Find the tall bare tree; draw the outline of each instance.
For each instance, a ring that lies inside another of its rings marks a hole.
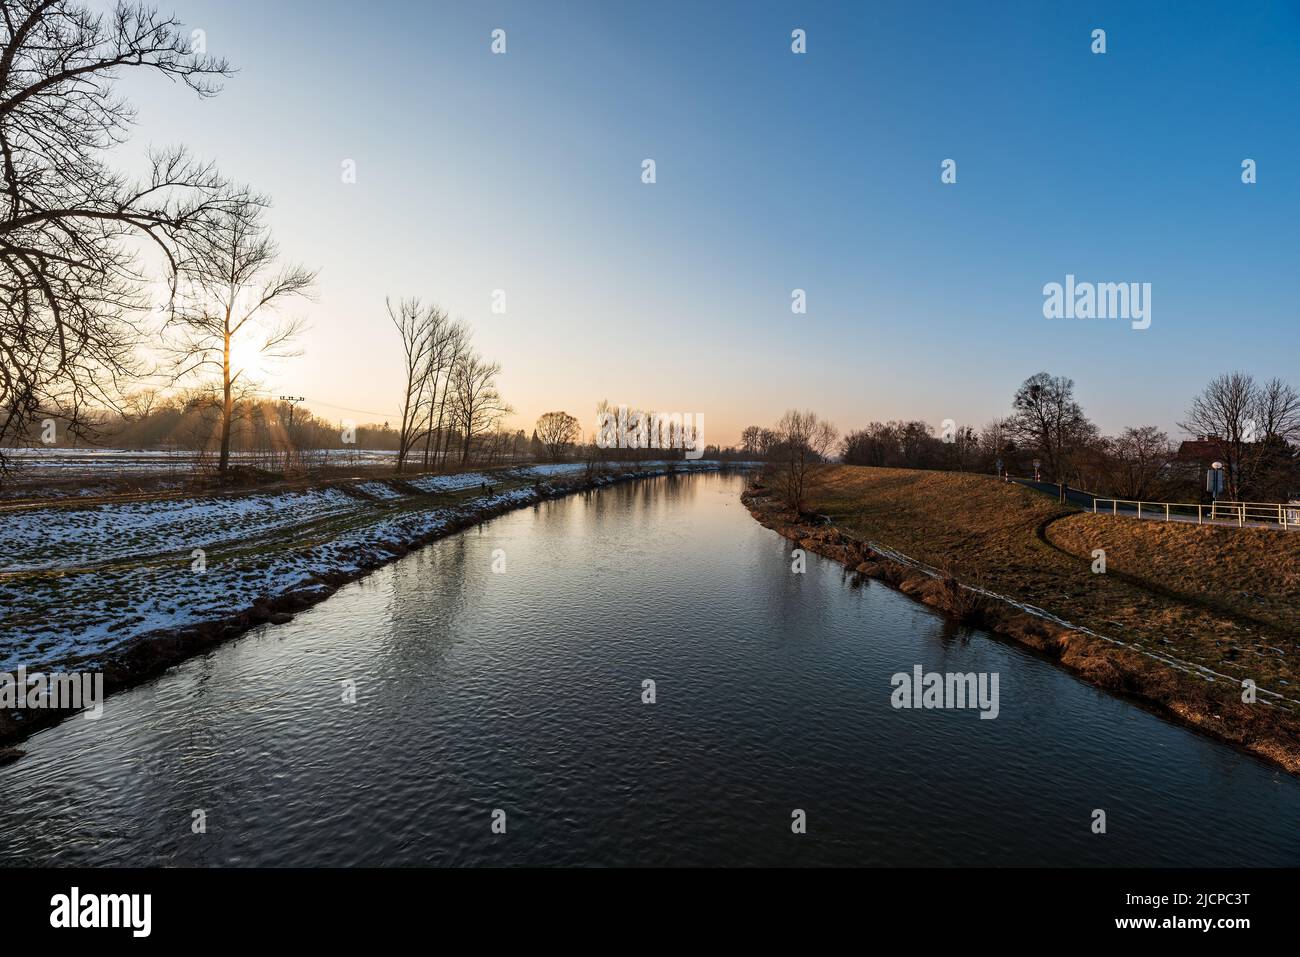
[[[764,429],[758,426],[748,426],[741,433],[741,452],[750,457],[759,456]]]
[[[445,310],[435,305],[423,306],[419,297],[401,300],[395,311],[392,303],[386,300],[390,317],[398,329],[402,342],[405,376],[405,386],[402,407],[402,424],[399,439],[397,470],[401,472],[414,448],[423,441],[423,468],[428,469],[435,451],[433,444],[435,437],[444,442],[447,436],[447,407],[453,370],[469,346],[469,331],[462,321],[452,321]]]
[[[447,407],[453,370],[470,345],[470,331],[463,321],[452,321],[440,309],[430,328],[431,345],[428,372],[428,384],[424,401],[425,412],[423,466],[427,470],[430,466],[433,441],[435,437],[442,440],[444,461],[446,442],[449,438]]]
[[[301,319],[278,316],[277,311],[289,299],[309,296],[315,281],[315,273],[297,265],[278,266],[279,250],[265,222],[266,201],[258,196],[238,202],[192,243],[192,252],[182,268],[185,282],[167,324],[173,334],[168,344],[175,357],[175,370],[178,380],[212,371],[219,375],[221,411],[219,470],[224,473],[228,468],[237,389],[251,390],[253,384],[242,361],[298,355],[294,343],[304,327]]]
[[[778,444],[773,453],[778,485],[786,504],[797,511],[802,511],[808,489],[809,474],[812,467],[828,457],[835,443],[837,432],[833,425],[821,419],[812,411],[788,410],[777,425]]]
[[[386,306],[389,316],[399,333],[403,354],[405,384],[402,402],[397,454],[396,471],[401,473],[409,453],[417,441],[417,421],[423,419],[422,399],[428,387],[434,338],[431,326],[442,314],[435,307],[425,308],[418,297],[400,300],[395,310],[392,300],[386,297]]]
[[[1262,385],[1259,389],[1256,401],[1255,418],[1260,439],[1266,441],[1274,438],[1285,442],[1293,442],[1300,438],[1300,394],[1284,380],[1275,377]]]
[[[491,429],[501,417],[513,411],[503,400],[496,386],[496,379],[500,372],[500,364],[487,362],[478,353],[469,353],[457,362],[451,376],[453,419],[461,434],[462,446],[461,463],[467,462],[475,437]]]
[[[1300,395],[1282,379],[1274,378],[1260,386],[1249,373],[1237,371],[1217,376],[1198,394],[1180,427],[1190,434],[1204,437],[1224,466],[1224,489],[1228,499],[1239,500],[1260,489],[1256,487],[1261,471],[1286,460],[1288,444],[1300,437]]]
[[[1178,425],[1190,434],[1203,437],[1212,447],[1216,456],[1224,465],[1224,487],[1229,499],[1238,500],[1244,487],[1249,483],[1253,466],[1251,447],[1258,437],[1255,417],[1258,407],[1258,388],[1252,376],[1242,372],[1231,372],[1216,377],[1195,397],[1184,421]]]
[[[1249,494],[1265,501],[1291,500],[1300,489],[1300,450],[1297,446],[1300,435],[1300,396],[1292,386],[1278,378],[1273,378],[1260,387],[1256,415],[1261,442],[1254,448],[1257,452],[1254,485]]]
[[[159,254],[172,278],[184,254],[183,239],[190,229],[207,225],[233,198],[213,166],[196,161],[180,148],[150,154],[150,172],[138,182],[121,175],[107,163],[107,151],[126,140],[135,112],[113,87],[122,71],[140,71],[182,82],[202,98],[218,92],[218,80],[231,72],[226,61],[191,52],[190,39],[176,20],[146,6],[120,2],[103,14],[73,0],[0,0],[0,250],[0,440],[23,433],[34,419],[45,414],[66,419],[74,434],[86,425],[77,410],[113,401],[136,370],[133,355],[142,337],[141,316],[147,306],[145,266],[136,239]]]
[[[1040,455],[1048,475],[1060,485],[1063,499],[1065,482],[1069,479],[1077,457],[1098,435],[1097,429],[1087,418],[1074,396],[1074,381],[1066,377],[1041,372],[1024,381],[1013,398],[1014,414],[1007,423],[1012,433]]]

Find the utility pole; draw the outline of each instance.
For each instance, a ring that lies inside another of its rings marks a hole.
[[[279,398],[281,402],[289,404],[289,428],[287,434],[290,448],[286,449],[286,469],[289,467],[293,444],[294,440],[292,431],[293,425],[294,412],[296,404],[305,400],[306,397],[281,395]]]
[[[305,401],[305,397],[299,396],[290,396],[283,395],[279,396],[279,401],[289,403],[290,407],[289,412],[289,424],[291,428],[293,424],[294,406],[300,402]]]

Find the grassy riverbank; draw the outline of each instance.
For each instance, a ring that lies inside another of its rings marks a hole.
[[[834,529],[830,535],[785,513],[769,499],[754,502],[761,520],[825,553],[888,579],[936,605],[957,605],[958,613],[1044,650],[1098,685],[1141,697],[1195,725],[1300,770],[1300,591],[1300,535],[1268,530],[1183,526],[1082,513],[1045,495],[986,476],[828,465],[815,475],[807,507],[830,518]],[[1041,616],[1003,601],[983,601],[962,588],[954,603],[953,582],[973,586],[1047,613]],[[943,572],[937,578],[889,560],[891,550]],[[1240,682],[1247,678],[1259,685],[1261,705],[1242,704]],[[876,547],[864,562],[835,534]],[[1093,549],[1106,550],[1106,573],[1093,573]]]

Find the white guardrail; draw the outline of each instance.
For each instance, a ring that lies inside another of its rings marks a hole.
[[[1286,530],[1300,529],[1300,502],[1280,503],[1259,503],[1220,501],[1207,505],[1179,503],[1168,503],[1094,498],[1092,512],[1132,516],[1136,518],[1218,524],[1233,524],[1239,526],[1274,527]]]

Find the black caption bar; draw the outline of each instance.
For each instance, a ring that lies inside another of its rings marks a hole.
[[[1183,942],[1194,938],[1226,944],[1267,942],[1294,929],[1294,872],[1279,870],[1001,870],[638,871],[222,869],[136,870],[3,870],[8,925],[18,939],[76,937],[76,943],[127,945],[245,942],[375,942],[376,931],[437,931],[448,926],[475,927],[495,943],[503,936],[549,934],[562,924],[578,937],[599,933],[661,935],[666,928],[698,921],[740,937],[839,929],[856,934],[924,931],[926,943],[969,939],[973,927],[987,940],[1070,940],[1106,938]]]

